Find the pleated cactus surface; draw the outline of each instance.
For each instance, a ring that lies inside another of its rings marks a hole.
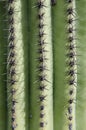
[[[86,21],[86,0],[0,0],[0,130],[86,130],[86,60],[85,62],[86,54],[86,27],[85,29]]]

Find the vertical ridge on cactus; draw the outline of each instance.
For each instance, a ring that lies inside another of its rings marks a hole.
[[[7,3],[8,11],[7,10],[8,18],[8,22],[9,26],[8,33],[9,34],[8,39],[8,52],[7,65],[8,79],[7,77],[8,83],[8,102],[8,130],[24,130],[26,129],[25,126],[25,93],[24,69],[24,58],[23,43],[22,28],[21,21],[22,17],[21,10],[21,0],[17,0],[19,1],[12,1]],[[9,23],[10,21],[10,25]]]
[[[68,62],[67,67],[67,73],[66,71],[67,75],[66,73],[67,77],[66,75],[67,79],[67,90],[66,90],[67,92],[66,93],[68,102],[67,100],[67,105],[68,103],[67,107],[68,107],[65,113],[67,113],[66,118],[66,120],[64,130],[66,129],[71,130],[76,130],[76,102],[75,104],[76,100],[76,95],[77,79],[77,62],[76,64],[77,60],[76,47],[76,30],[75,26],[76,26],[75,22],[76,16],[76,11],[75,0],[71,0],[73,1],[67,4],[66,16],[67,14],[67,21],[71,21],[69,20],[72,19],[72,23],[68,23],[67,26],[67,36],[68,34],[67,38],[68,36],[67,41],[67,56],[66,54],[67,59],[66,62]],[[70,60],[72,62],[74,62],[74,65],[73,66],[69,65]],[[73,109],[72,110],[71,113],[69,112],[69,108]]]
[[[44,106],[44,110],[40,111],[40,109],[39,107],[40,114],[44,114],[44,115],[41,119],[41,115],[40,118],[40,125],[39,123],[40,129],[44,130],[49,129],[49,130],[53,130],[53,100],[52,95],[53,97],[52,93],[53,94],[52,90],[53,76],[52,78],[53,71],[53,67],[52,62],[53,64],[52,57],[52,39],[51,28],[52,30],[51,25],[51,15],[50,0],[44,0],[46,1],[40,0],[40,1],[38,0],[37,4],[38,12],[38,21],[39,26],[38,31],[39,31],[38,40],[38,71],[39,71],[38,74],[39,90],[40,94],[39,95],[40,107],[43,106]]]
[[[30,128],[33,130],[35,130],[35,124],[38,130],[39,129],[53,129],[53,107],[52,102],[53,104],[52,91],[52,84],[53,80],[52,76],[53,72],[52,67],[52,46],[51,21],[51,14],[50,1],[44,0],[46,1],[40,0],[32,2],[36,5],[34,5],[32,6],[31,13],[32,15],[31,20],[33,19],[31,26],[32,25],[31,29],[33,26],[32,35],[33,35],[30,42],[30,48],[31,46],[32,50],[30,50],[30,57],[31,57],[30,61],[30,65],[33,69],[32,71],[31,69],[30,76],[32,77],[30,86],[31,88],[31,107],[30,109],[32,117],[30,120]],[[36,24],[34,26],[34,19],[36,20]],[[35,15],[33,15],[33,12],[36,12]],[[47,113],[51,112],[50,113],[50,114]],[[33,107],[36,106],[35,108]]]
[[[85,45],[86,37],[86,16],[86,0],[24,0],[0,0],[0,130],[49,130],[86,130],[86,67],[86,60],[85,62],[86,54],[86,43]]]

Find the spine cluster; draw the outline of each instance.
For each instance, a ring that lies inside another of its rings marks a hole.
[[[8,129],[16,130],[18,129],[25,130],[25,97],[25,89],[24,72],[24,56],[23,43],[22,26],[22,17],[21,12],[22,14],[21,7],[21,0],[16,1],[12,0],[8,0],[7,2],[7,6],[8,12],[7,10],[8,16],[8,50],[7,67],[7,74],[8,82],[7,86],[8,92],[8,124]],[[20,120],[21,119],[23,120]]]
[[[15,116],[16,111],[15,107],[17,102],[15,98],[15,96],[16,90],[14,86],[15,86],[16,81],[15,77],[16,73],[15,66],[16,65],[15,60],[15,54],[16,56],[15,50],[15,48],[16,50],[14,41],[15,39],[15,35],[14,20],[14,5],[13,7],[14,0],[8,0],[8,26],[9,24],[8,31],[9,31],[8,34],[9,34],[8,39],[8,44],[9,42],[8,49],[8,57],[7,61],[8,65],[7,63],[8,73],[8,78],[9,76],[8,83],[10,88],[9,90],[11,94],[11,129],[14,130],[15,130],[15,129],[17,126],[17,124],[15,120],[16,117]]]
[[[48,116],[49,116],[47,112],[48,110],[49,112],[48,108],[50,106],[50,103],[52,104],[52,100],[51,99],[48,99],[50,95],[52,99],[52,93],[51,95],[52,88],[50,88],[52,85],[52,79],[50,82],[50,78],[52,74],[51,68],[49,66],[49,60],[52,59],[52,55],[51,57],[49,53],[53,50],[51,50],[51,44],[50,42],[52,41],[48,41],[49,35],[52,33],[50,32],[52,31],[48,32],[45,30],[47,29],[49,30],[47,27],[49,27],[50,25],[51,27],[51,23],[49,20],[49,26],[48,25],[48,23],[46,22],[49,16],[48,17],[47,12],[46,10],[50,7],[48,7],[49,5],[51,3],[45,0],[38,0],[37,4],[38,16],[37,15],[38,19],[38,32],[39,30],[38,35],[38,59],[37,57],[38,63],[37,69],[38,71],[38,78],[39,84],[38,88],[40,93],[39,97],[40,107],[40,123],[39,125],[40,129],[46,129],[44,128],[48,129],[48,127],[50,127],[48,123]],[[50,77],[48,77],[48,73],[50,73]],[[49,102],[49,106],[48,106],[47,102],[49,101]],[[51,128],[52,130],[52,126],[51,124]],[[51,100],[51,103],[50,101],[48,100]],[[46,3],[50,3],[48,4]],[[51,31],[51,29],[50,27],[50,29]],[[49,10],[50,12],[50,9]],[[52,113],[51,114],[52,116]]]
[[[44,30],[44,26],[46,26],[44,23],[45,11],[42,9],[47,7],[44,5],[44,1],[42,0],[40,0],[40,2],[39,0],[37,4],[38,8],[38,16],[39,22],[38,26],[39,30],[38,39],[39,40],[38,43],[38,70],[39,72],[38,79],[40,82],[39,88],[40,92],[39,98],[40,104],[40,127],[42,128],[44,127],[46,122],[45,123],[44,117],[46,113],[44,113],[44,110],[46,106],[45,107],[44,103],[46,100],[46,96],[44,91],[47,91],[47,86],[46,82],[48,82],[47,80],[46,71],[48,71],[48,69],[46,67],[46,63],[48,59],[46,57],[45,52],[47,52],[46,48],[45,47],[47,43],[46,43],[44,38],[46,34],[46,32]]]
[[[68,130],[73,130],[77,129],[75,127],[75,122],[74,124],[75,118],[75,104],[76,94],[77,78],[77,71],[76,58],[77,54],[76,56],[76,40],[75,29],[76,31],[75,26],[75,20],[76,16],[75,5],[75,1],[73,0],[67,0],[67,8],[66,12],[67,16],[67,32],[68,36],[67,41],[67,55],[66,53],[67,59],[67,74],[68,82],[67,80],[68,88],[68,110],[67,108],[68,112],[67,110],[68,116]]]

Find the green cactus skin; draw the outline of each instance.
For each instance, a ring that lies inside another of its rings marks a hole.
[[[85,87],[86,81],[86,70],[85,72],[86,65],[85,61],[86,53],[85,55],[86,47],[85,43],[86,37],[85,35],[86,31],[85,27],[86,23],[86,18],[84,17],[86,13],[85,9],[86,7],[86,0],[76,0],[76,8],[75,5],[75,0],[70,4],[65,1],[57,0],[56,4],[53,4],[52,9],[52,16],[51,11],[50,0],[41,0],[45,6],[45,7],[38,9],[37,4],[38,1],[30,0],[17,0],[8,6],[6,6],[5,0],[1,0],[0,3],[0,47],[0,108],[0,130],[12,130],[12,127],[15,126],[15,130],[29,130],[27,129],[33,130],[37,129],[38,130],[70,130],[85,130],[86,120],[86,91]],[[67,55],[72,51],[68,47],[72,41],[68,41],[70,36],[76,38],[72,43],[75,47],[72,49],[75,54],[73,58],[76,62],[73,67],[69,67],[69,61],[72,59]],[[68,24],[69,15],[66,12],[69,7],[72,7],[75,15],[71,15],[72,18],[75,19],[72,24],[74,30],[72,34],[68,33],[68,28],[72,26]],[[6,7],[9,11],[9,7],[13,7],[14,11],[12,16],[15,21],[14,25],[10,24],[9,29],[7,29],[7,21],[3,22],[6,18],[6,16],[10,20],[11,16],[7,16],[9,12],[5,12],[7,9],[2,7]],[[42,55],[49,59],[46,62],[46,69],[42,71],[38,70],[39,65],[45,65],[45,63],[41,64],[41,63],[37,58]],[[15,44],[15,49],[11,50],[7,46],[7,41],[10,46],[9,39],[11,35],[15,36],[14,42]],[[44,48],[48,52],[42,52],[42,54],[38,53],[39,49],[43,49],[43,46],[38,46],[39,42],[37,41],[45,39],[46,44],[45,44]],[[11,59],[15,59],[15,69],[16,74],[11,77],[11,73],[9,73],[14,67],[9,65]],[[40,84],[47,84],[46,90],[42,91],[39,88]],[[41,74],[43,77],[43,74],[47,74],[46,79],[42,81],[38,78]],[[14,105],[12,100],[16,99],[15,108],[14,108],[15,112],[13,115],[12,109]],[[41,37],[38,36],[40,31],[44,31],[46,34]],[[43,20],[38,18],[38,14],[41,14],[44,13]],[[73,77],[68,73],[72,68],[74,72]],[[73,78],[75,79],[73,85],[70,85],[69,82]],[[12,27],[10,26],[14,27],[14,34],[8,30]],[[15,56],[11,58],[10,53],[15,51]],[[43,28],[38,26],[41,21],[44,25]],[[40,98],[41,96],[45,96],[45,100],[42,102]],[[8,39],[5,39],[3,35],[8,34]],[[10,79],[17,81],[12,85],[12,80],[10,83]],[[40,106],[44,106],[44,110],[40,111]],[[11,93],[14,88],[17,91],[13,94]],[[69,108],[71,105],[72,111],[70,115]],[[75,26],[78,26],[78,34],[75,28]],[[7,59],[5,55],[8,49],[8,54]],[[74,99],[72,103],[69,103],[70,99]],[[43,118],[40,117],[40,114],[44,114]],[[71,123],[73,127],[69,128],[69,126]],[[77,44],[77,37],[79,37],[78,43]],[[53,53],[52,50],[52,42],[53,44]],[[12,117],[15,117],[14,122],[12,118]],[[51,24],[51,18],[52,20],[52,27]],[[78,85],[76,84],[78,79]],[[77,89],[77,95],[75,94]],[[68,118],[72,116],[72,119]],[[6,63],[7,65],[7,71],[6,68]],[[77,20],[78,15],[79,19]],[[5,29],[5,31],[2,30]]]
[[[64,113],[65,115],[64,110],[65,108],[67,103],[66,103],[64,91],[65,91],[65,53],[66,55],[65,50],[66,39],[65,30],[66,23],[65,20],[65,16],[66,18],[64,11],[65,10],[64,1],[58,0],[55,6],[52,6],[52,30],[53,46],[53,51],[54,49],[53,56],[53,65],[54,63],[53,68],[54,72],[53,76],[54,81],[53,88],[53,106],[54,112],[53,110],[54,114],[54,130],[60,130],[58,129],[62,130],[63,128],[64,118],[63,120],[64,116]]]
[[[0,5],[0,26],[1,24],[0,29],[0,129],[2,130],[6,130],[7,126],[7,103],[6,105],[7,101],[6,82],[7,81],[6,74],[7,74],[6,71],[6,61],[7,49],[6,45],[7,47],[7,40],[6,37],[8,36],[4,34],[8,31],[4,30],[7,28],[6,21],[6,14],[5,16],[6,12],[6,9],[4,8],[5,6],[5,2],[2,2],[1,0]]]
[[[86,39],[86,27],[85,29],[86,23],[86,2],[85,0],[81,1],[82,0],[77,0],[76,3],[77,11],[78,15],[77,20],[78,18],[77,22],[78,34],[77,33],[78,41],[78,45],[77,43],[78,51],[78,55],[79,53],[78,60],[78,83],[77,96],[76,111],[76,122],[77,120],[76,124],[77,124],[76,126],[77,130],[81,130],[81,129],[85,130],[86,128],[86,59],[85,61],[86,55],[86,41],[85,43]]]
[[[36,53],[37,47],[37,36],[38,32],[37,25],[37,11],[35,7],[34,9],[34,6],[37,1],[32,0],[31,2],[31,0],[27,0],[27,10],[28,24],[29,22],[28,27],[28,46],[27,44],[28,51],[27,49],[28,56],[28,60],[27,60],[29,63],[29,71],[28,71],[29,73],[28,72],[29,78],[29,85],[28,83],[29,89],[29,99],[30,97],[29,101],[30,99],[29,104],[29,114],[27,122],[29,123],[29,129],[33,129],[34,130],[35,128],[38,129],[39,127],[39,108],[38,97],[39,93],[37,88],[37,84],[35,84],[37,74],[35,70],[36,70],[36,65],[37,51]],[[28,69],[28,65],[27,68]]]
[[[75,130],[76,129],[75,122],[75,105],[74,101],[76,100],[76,90],[75,83],[77,87],[77,66],[75,65],[72,67],[71,67],[68,65],[71,60],[72,59],[67,57],[68,53],[73,52],[75,53],[74,58],[73,56],[72,60],[76,61],[76,49],[75,40],[72,41],[72,44],[75,46],[72,51],[69,48],[70,43],[71,45],[71,41],[68,40],[70,36],[74,36],[72,37],[75,38],[75,31],[71,32],[73,33],[68,33],[68,28],[71,27],[71,25],[67,23],[69,17],[75,19],[75,18],[73,15],[69,16],[67,12],[67,9],[70,7],[74,8],[73,9],[73,11],[75,11],[75,5],[74,1],[69,4],[70,3],[60,1],[58,0],[58,1],[56,5],[52,7],[52,18],[53,34],[54,52],[54,88],[54,129],[70,130],[71,129]],[[74,76],[74,83],[73,85],[69,85],[69,83]],[[73,112],[70,114],[69,115],[68,110],[71,105]],[[75,71],[73,76],[67,73],[71,70]],[[75,21],[73,21],[72,25],[73,29],[75,29]],[[67,102],[72,99],[73,99],[71,104]],[[73,88],[73,94],[70,94],[70,92]],[[74,12],[72,13],[75,15]],[[65,9],[65,13],[64,11]],[[57,23],[58,21],[58,25]],[[66,64],[67,62],[67,66]],[[59,92],[60,90],[60,94]],[[65,8],[62,8],[63,7]]]
[[[31,18],[30,20],[31,17],[30,14],[31,16],[30,12],[30,8],[33,8],[29,5],[31,5],[30,2],[30,0],[29,1],[25,0],[21,0],[22,2],[21,11],[22,9],[22,18],[21,22],[22,26],[23,42],[24,46],[23,45],[24,51],[24,64],[25,68],[24,66],[25,76],[25,113],[26,111],[25,119],[26,121],[25,122],[26,130],[30,129],[30,123],[29,121],[31,120],[30,107],[31,104],[30,99],[30,41],[29,43],[31,35],[30,32],[31,29],[29,28],[31,27],[30,24],[31,24],[30,22]],[[29,13],[29,17],[28,15]]]

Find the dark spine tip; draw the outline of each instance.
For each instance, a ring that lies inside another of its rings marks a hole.
[[[40,122],[40,127],[44,127],[44,122]]]
[[[43,109],[44,111],[44,106],[42,104],[40,107],[41,112]]]
[[[68,113],[71,114],[72,114],[72,107],[70,105],[68,108]]]

